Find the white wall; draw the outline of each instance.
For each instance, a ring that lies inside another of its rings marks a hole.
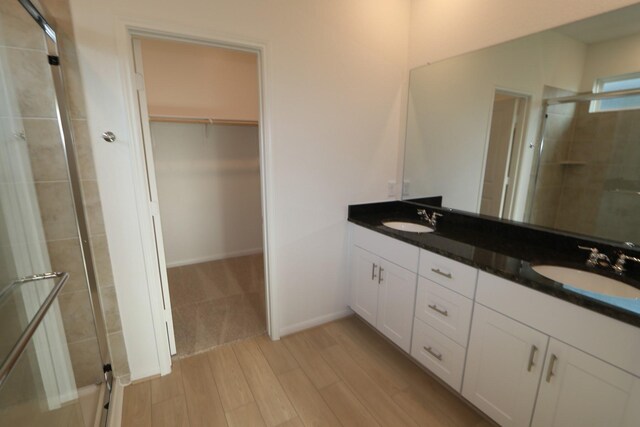
[[[140,142],[136,135],[125,72],[129,43],[125,35],[124,22],[207,39],[218,39],[264,46],[264,131],[267,138],[270,203],[267,207],[271,273],[271,282],[277,291],[274,305],[280,306],[280,316],[274,320],[284,334],[345,313],[347,302],[347,204],[386,198],[388,180],[396,178],[399,143],[406,101],[409,1],[392,0],[281,0],[276,2],[257,0],[201,0],[179,1],[121,0],[70,0],[91,130],[94,140],[94,154],[130,366],[133,379],[158,373],[162,356],[157,353],[152,311],[148,290],[153,272],[146,270],[143,248],[150,235],[150,227],[138,222],[136,198],[135,181],[142,178],[131,162]],[[110,129],[119,137],[115,144],[104,143],[98,135]]]
[[[551,28],[636,3],[636,0],[484,0],[412,0],[409,64],[411,68],[433,62]]]
[[[167,267],[196,263],[262,251],[262,229],[259,164],[259,135],[257,126],[236,126],[166,123],[151,123],[156,175]]]
[[[143,38],[141,42],[147,95],[147,102],[150,115],[168,115],[222,119],[255,121],[259,119],[259,96],[257,55],[253,53],[219,48],[209,46]]]
[[[640,71],[640,33],[632,36],[588,45],[581,91],[592,91],[594,82],[597,78],[627,74]]]
[[[411,92],[408,111],[409,119],[407,129],[405,179],[410,181],[408,197],[443,195],[443,206],[477,213],[480,206],[481,190],[495,89],[502,89],[529,96],[530,100],[527,130],[525,134],[525,150],[521,159],[521,172],[515,204],[523,208],[534,151],[528,144],[536,142],[540,119],[542,92],[545,85],[577,91],[581,82],[586,50],[585,45],[557,32],[549,31],[464,55],[412,70],[411,77]]]

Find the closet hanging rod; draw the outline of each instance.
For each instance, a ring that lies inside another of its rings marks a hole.
[[[221,119],[202,117],[171,116],[169,115],[150,115],[148,119],[152,122],[160,122],[183,123],[213,124],[220,125],[250,126],[257,126],[259,121],[245,120]]]

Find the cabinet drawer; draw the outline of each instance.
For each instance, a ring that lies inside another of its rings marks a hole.
[[[477,275],[477,269],[425,250],[420,250],[419,274],[422,276],[471,299],[475,298],[474,297]]]
[[[415,316],[455,341],[464,347],[467,347],[471,316],[473,304],[471,300],[440,285],[420,276],[418,284],[418,289]]]
[[[423,322],[416,318],[414,324],[411,355],[419,362],[457,391],[460,392],[463,372],[465,353],[465,348],[455,342]]]
[[[362,248],[415,273],[417,271],[419,255],[419,248],[362,227],[353,224],[353,244]]]

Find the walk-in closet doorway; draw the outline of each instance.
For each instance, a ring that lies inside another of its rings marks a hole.
[[[157,267],[163,309],[157,311],[164,319],[170,353],[182,357],[201,352],[217,346],[270,331],[265,216],[266,211],[264,146],[261,126],[260,52],[249,49],[136,34],[132,38],[134,79],[139,109],[149,224],[153,231],[154,242],[146,259]]]

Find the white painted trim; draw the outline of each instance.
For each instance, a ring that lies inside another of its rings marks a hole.
[[[274,249],[270,237],[274,233],[270,219],[273,215],[270,203],[272,191],[271,178],[272,164],[271,153],[270,112],[266,100],[270,98],[270,90],[267,83],[269,48],[268,43],[252,41],[223,34],[211,35],[212,31],[200,32],[194,28],[166,23],[136,21],[121,19],[116,24],[118,56],[121,67],[124,100],[127,105],[130,130],[132,136],[130,156],[134,178],[134,189],[137,207],[137,217],[140,222],[141,236],[147,281],[147,290],[149,294],[160,374],[164,375],[171,372],[171,356],[166,331],[162,297],[152,224],[150,206],[147,195],[147,176],[144,158],[142,132],[138,107],[132,40],[133,36],[158,38],[210,45],[253,52],[258,55],[260,98],[260,159],[265,277],[267,320],[267,331],[272,339],[279,339],[280,335],[278,319],[279,315],[277,291],[271,280],[271,271],[274,267],[274,261],[269,255]],[[137,379],[156,374],[151,368],[148,372],[131,372],[132,378]]]
[[[118,378],[114,378],[113,387],[111,391],[107,424],[108,427],[120,427],[122,423],[122,413],[123,403],[124,387]]]
[[[238,251],[228,252],[209,256],[178,261],[166,264],[167,268],[170,268],[183,266],[201,263],[221,260],[229,258],[245,256],[257,254],[263,252],[263,247],[257,247]]]
[[[339,319],[352,315],[354,312],[350,308],[346,307],[345,309],[338,312],[331,313],[326,315],[319,316],[315,318],[281,328],[281,336],[284,336],[308,329]]]
[[[152,317],[158,367],[149,365],[149,370],[145,372],[131,372],[132,378],[139,379],[159,373],[163,375],[171,373],[171,357],[169,343],[166,337],[166,328],[164,307],[160,285],[159,272],[155,250],[155,238],[151,219],[152,215],[147,189],[147,180],[142,132],[138,108],[137,87],[135,80],[134,54],[131,35],[126,23],[120,22],[120,31],[116,31],[117,37],[118,54],[122,70],[123,97],[128,108],[127,115],[132,139],[129,150],[134,182],[134,191],[137,207],[137,215],[140,226],[140,238],[142,245],[147,289]],[[126,323],[123,323],[123,332],[125,336],[125,345],[128,337],[126,329]]]
[[[163,305],[162,306],[166,334],[169,341],[169,350],[172,355],[177,353],[169,293],[168,277],[164,247],[164,242],[159,205],[159,201],[153,153],[153,144],[151,133],[145,84],[141,43],[140,39],[133,39],[132,44],[134,59],[134,65],[138,106],[138,110],[142,132],[143,150],[146,168],[147,192],[146,199],[151,216],[151,225],[153,229],[154,243],[154,253],[157,264],[157,278],[160,284]]]

